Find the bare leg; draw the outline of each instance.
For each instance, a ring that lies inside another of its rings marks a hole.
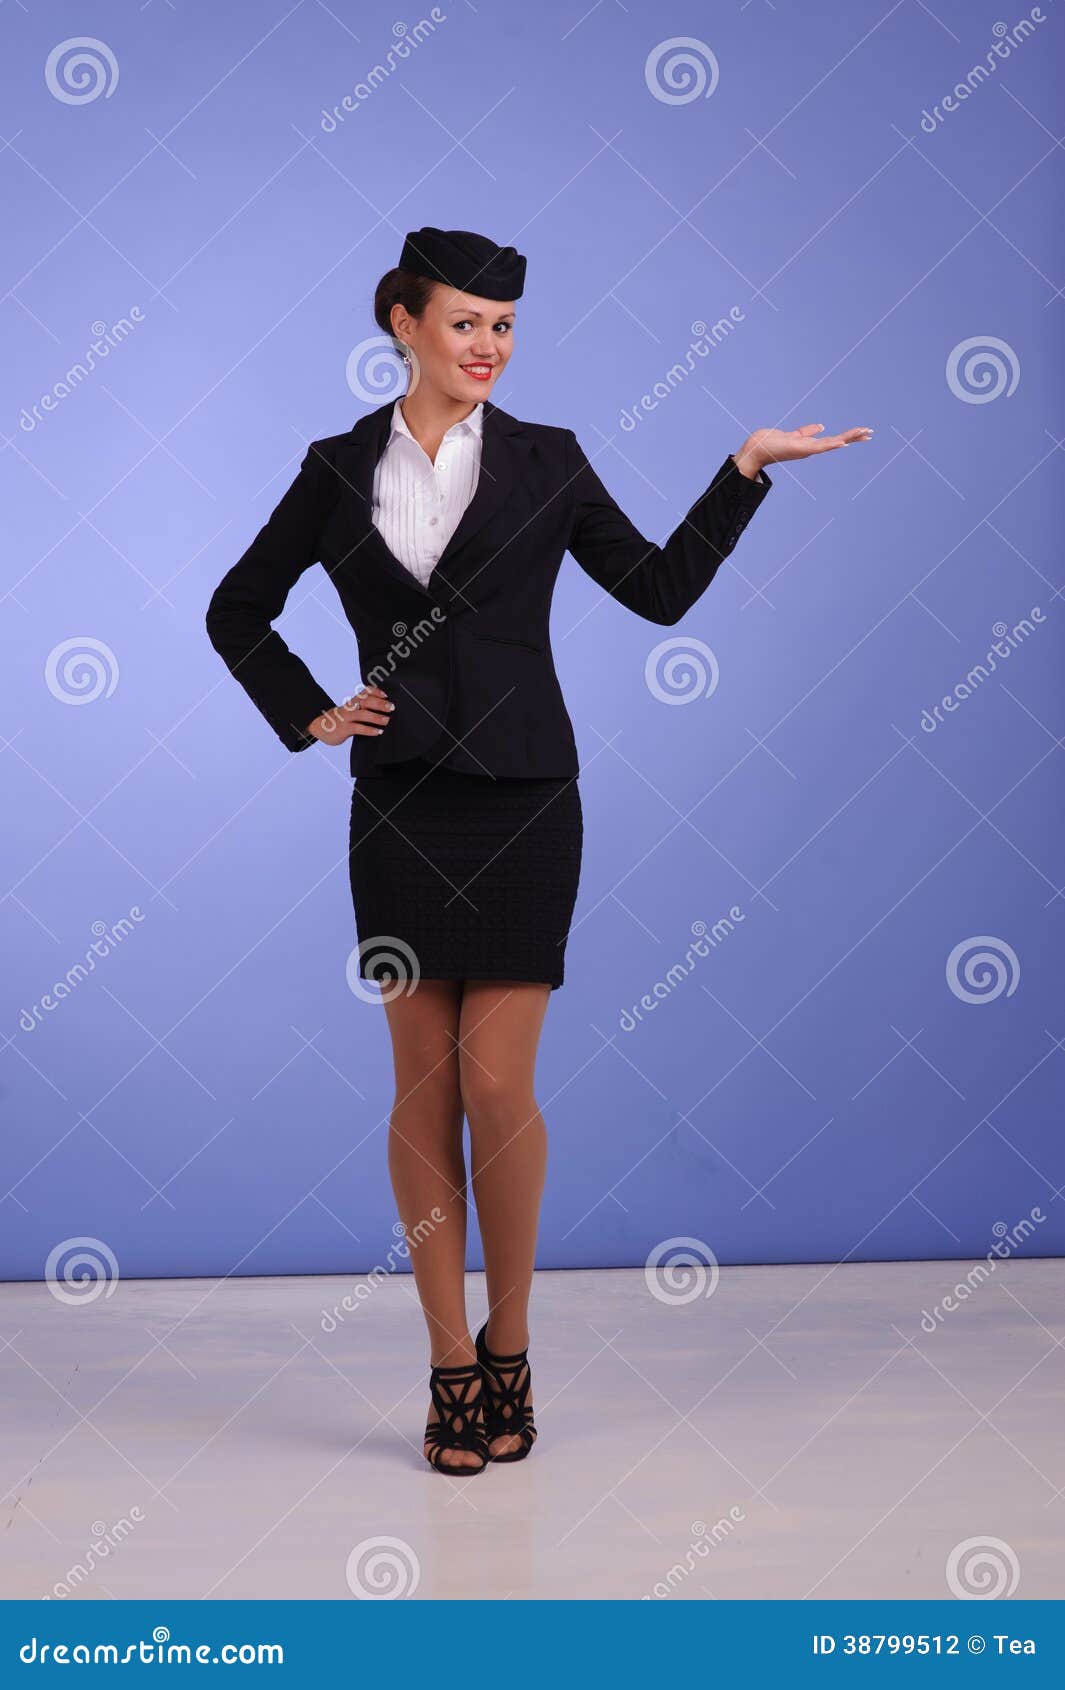
[[[467,1321],[464,1280],[467,1224],[467,1178],[462,1144],[463,1114],[457,1046],[462,982],[422,980],[410,996],[386,997],[385,1005],[392,1042],[396,1089],[389,1134],[389,1169],[398,1210],[410,1238],[414,1275],[429,1334],[432,1366],[451,1366],[474,1361],[475,1351]],[[445,1464],[460,1467],[480,1466],[479,1458],[471,1452],[447,1451],[442,1458]]]
[[[546,1164],[546,1130],[534,1096],[534,1076],[537,1048],[551,990],[546,983],[466,981],[461,1002],[459,1037],[460,1090],[470,1130],[472,1180],[483,1247],[490,1314],[485,1342],[497,1354],[513,1354],[528,1345],[527,1313],[535,1256],[539,1210]],[[503,1454],[519,1445],[516,1436],[493,1439],[491,1454]]]

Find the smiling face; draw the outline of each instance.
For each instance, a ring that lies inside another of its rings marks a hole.
[[[421,318],[412,318],[401,305],[392,310],[393,332],[414,350],[420,379],[459,403],[474,404],[488,396],[510,356],[513,342],[514,304],[459,292],[443,284],[436,284]]]

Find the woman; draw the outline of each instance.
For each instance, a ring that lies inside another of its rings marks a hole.
[[[578,883],[583,838],[576,747],[551,657],[548,624],[554,582],[566,550],[617,601],[656,624],[674,624],[703,593],[771,485],[764,465],[816,455],[870,437],[863,427],[820,439],[821,426],[756,430],[732,456],[662,548],[646,542],[613,500],[569,429],[518,422],[488,398],[512,354],[516,302],[523,293],[526,258],[477,234],[426,227],[407,235],[398,264],[376,288],[375,319],[399,344],[413,375],[406,396],[363,417],[349,433],[313,442],[297,478],[255,540],[214,592],[206,620],[211,641],[290,751],[351,741],[353,788],[349,862],[362,977],[391,984],[384,994],[396,1079],[388,1165],[407,1237],[431,1345],[430,1408],[423,1452],[437,1471],[470,1473],[527,1456],[535,1437],[526,1327],[547,1142],[534,1094],[535,1055],[550,994],[562,984],[565,946]],[[317,560],[328,569],[358,642],[363,688],[338,706],[271,626],[299,575]],[[467,1211],[463,1119],[469,1122],[472,1179],[485,1262],[489,1318],[471,1339],[464,1298]]]

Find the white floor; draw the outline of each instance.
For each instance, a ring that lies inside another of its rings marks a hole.
[[[348,1598],[378,1578],[419,1598],[926,1598],[951,1596],[946,1562],[957,1549],[955,1577],[1030,1599],[1062,1597],[1065,1500],[1063,1262],[1006,1262],[931,1333],[921,1319],[966,1273],[965,1263],[725,1268],[713,1294],[685,1302],[652,1296],[640,1270],[541,1274],[536,1282],[532,1357],[540,1439],[529,1461],[458,1483],[430,1472],[419,1453],[426,1408],[423,1326],[410,1279],[307,1278],[120,1282],[112,1296],[68,1307],[42,1285],[0,1286],[0,1546],[0,1597]],[[321,1318],[359,1287],[362,1299],[329,1331]],[[484,1281],[469,1276],[471,1322],[480,1322]]]

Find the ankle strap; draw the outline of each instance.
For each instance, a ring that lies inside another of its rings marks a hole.
[[[488,1348],[486,1339],[487,1321],[478,1335],[478,1347],[482,1355],[492,1362],[506,1366],[519,1365],[527,1361],[528,1353],[528,1347],[519,1352],[507,1355],[494,1352]]]

